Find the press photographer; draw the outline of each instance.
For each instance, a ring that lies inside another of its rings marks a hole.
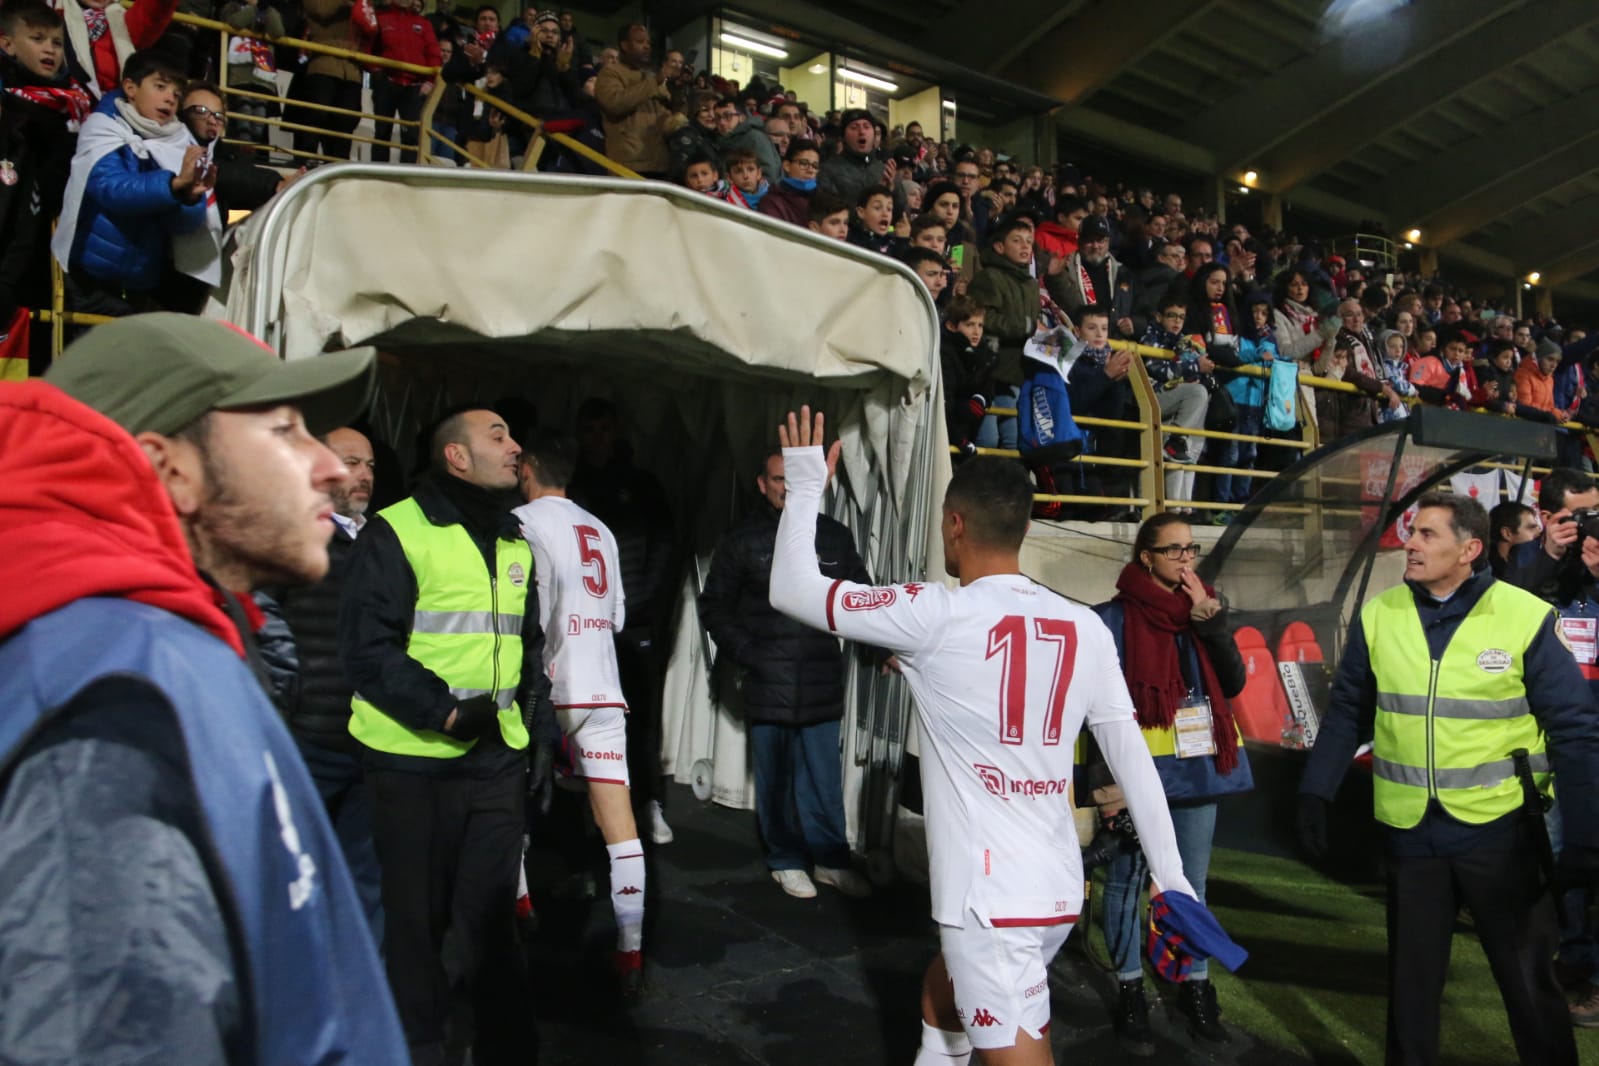
[[[1561,467],[1553,469],[1541,482],[1537,507],[1544,527],[1540,537],[1510,549],[1505,579],[1551,603],[1558,610],[1560,631],[1594,697],[1593,706],[1599,711],[1599,485],[1579,470]],[[1569,1008],[1574,1025],[1599,1028],[1599,945],[1585,919],[1590,894],[1579,889],[1566,894],[1560,918],[1560,948],[1556,966],[1557,975],[1576,998]],[[1552,850],[1561,850],[1560,819],[1556,811],[1546,818]]]

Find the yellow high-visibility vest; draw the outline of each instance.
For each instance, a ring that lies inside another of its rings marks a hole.
[[[498,725],[505,744],[512,749],[526,749],[528,737],[515,696],[521,679],[523,648],[521,636],[528,587],[533,579],[533,559],[526,541],[495,540],[495,573],[486,574],[483,555],[462,524],[434,525],[412,497],[379,512],[396,533],[417,582],[418,595],[406,654],[444,680],[457,700],[492,694],[499,708]],[[351,734],[366,746],[386,753],[452,759],[469,751],[476,742],[458,740],[436,731],[410,729],[356,693],[352,701]]]
[[[1379,821],[1401,829],[1418,825],[1431,798],[1458,820],[1475,825],[1490,822],[1522,806],[1523,796],[1510,756],[1513,749],[1527,749],[1539,790],[1547,791],[1550,774],[1544,735],[1527,702],[1523,676],[1525,653],[1548,621],[1552,608],[1530,593],[1496,580],[1461,622],[1440,659],[1433,661],[1411,589],[1401,584],[1366,603],[1361,616],[1377,691],[1373,758],[1375,815]]]

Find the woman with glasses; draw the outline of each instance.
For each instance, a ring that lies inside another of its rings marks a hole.
[[[1253,788],[1252,776],[1229,700],[1242,692],[1248,675],[1227,623],[1227,608],[1194,571],[1201,550],[1183,516],[1163,512],[1143,522],[1135,538],[1133,559],[1118,576],[1116,597],[1094,608],[1114,636],[1135,712],[1165,788],[1185,875],[1203,902],[1219,797]],[[1139,896],[1147,888],[1148,872],[1142,853],[1134,846],[1108,863],[1103,893],[1103,932],[1120,984],[1113,1024],[1126,1049],[1138,1055],[1154,1052],[1143,983],[1144,928],[1138,916]],[[1205,962],[1197,962],[1178,990],[1178,1005],[1196,1035],[1206,1040],[1226,1040]],[[1106,822],[1122,812],[1122,799],[1096,752],[1090,751],[1088,779]]]

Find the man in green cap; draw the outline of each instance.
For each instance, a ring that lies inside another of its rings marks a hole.
[[[367,348],[287,364],[254,338],[227,325],[175,314],[151,314],[101,325],[68,349],[44,380],[0,385],[0,661],[0,1003],[0,1061],[246,1063],[334,1061],[379,1065],[405,1061],[405,1038],[337,841],[292,740],[251,669],[248,592],[265,582],[304,583],[327,570],[333,492],[348,480],[341,462],[313,436],[357,416],[373,388],[373,352]]]

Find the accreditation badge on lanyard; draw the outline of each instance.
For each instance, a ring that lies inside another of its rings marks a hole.
[[[1191,693],[1189,699],[1176,709],[1174,717],[1175,753],[1178,758],[1189,758],[1203,756],[1214,756],[1216,752],[1212,723],[1212,708],[1208,698]]]
[[[1599,618],[1578,616],[1562,616],[1559,621],[1561,632],[1578,665],[1593,665],[1599,662]]]

